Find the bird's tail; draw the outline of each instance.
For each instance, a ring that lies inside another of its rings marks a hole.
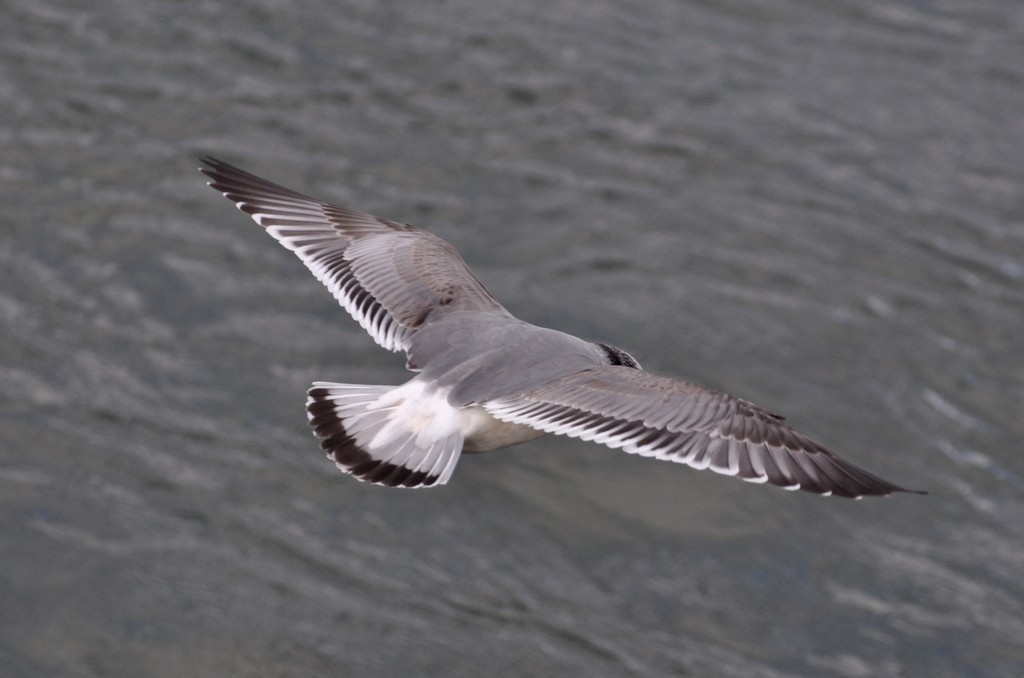
[[[364,481],[392,487],[418,488],[445,484],[451,476],[463,446],[463,434],[445,397],[414,380],[402,386],[357,385],[315,381],[308,392],[306,407],[310,424],[321,441],[321,447],[342,471]]]

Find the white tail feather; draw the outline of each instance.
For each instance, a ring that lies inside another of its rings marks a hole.
[[[321,446],[341,470],[365,481],[396,487],[425,487],[446,484],[462,451],[467,416],[463,411],[449,404],[445,393],[414,379],[400,387],[315,382],[309,392],[307,410],[310,423],[322,441]]]

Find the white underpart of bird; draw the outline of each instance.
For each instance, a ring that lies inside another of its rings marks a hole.
[[[849,498],[913,492],[867,472],[792,429],[783,418],[735,396],[646,371],[624,350],[525,322],[510,314],[474,275],[453,246],[427,231],[312,198],[261,178],[214,158],[203,158],[209,183],[296,255],[372,338],[385,349],[404,352],[414,377],[403,385],[365,385],[318,381],[307,391],[307,417],[322,447],[339,469],[363,481],[393,487],[429,487],[447,484],[462,453],[482,452],[517,445],[549,433],[595,442],[641,456],[680,463],[753,482]]]

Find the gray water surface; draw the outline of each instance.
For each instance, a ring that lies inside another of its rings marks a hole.
[[[1017,1],[865,3],[560,0],[292,4],[270,1],[241,3],[69,2],[5,3],[0,43],[0,600],[0,674],[7,676],[482,676],[1016,676],[1024,674],[1024,198],[1024,7]],[[651,370],[723,389],[786,415],[796,427],[885,478],[932,494],[852,502],[760,487],[571,440],[545,439],[499,453],[464,458],[444,489],[401,492],[362,484],[335,472],[308,431],[302,406],[308,382],[401,383],[404,359],[379,349],[293,257],[208,187],[194,168],[207,152],[302,191],[433,230],[455,244],[495,295],[523,319],[624,347]]]

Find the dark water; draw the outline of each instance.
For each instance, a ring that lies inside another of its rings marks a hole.
[[[1018,2],[816,2],[583,1],[285,4],[287,3],[7,2],[0,37],[0,574],[0,674],[7,676],[380,675],[1014,676],[1024,674],[1024,197],[1024,7]],[[295,259],[206,186],[194,166],[209,152],[301,190],[432,229],[455,243],[495,294],[521,318],[626,347],[648,368],[731,391],[789,416],[796,426],[885,477],[932,493],[853,503],[758,487],[573,441],[546,439],[506,452],[463,459],[449,487],[391,492],[340,476],[318,451],[303,418],[304,391],[312,379],[391,384],[406,379],[401,358],[377,348]]]

